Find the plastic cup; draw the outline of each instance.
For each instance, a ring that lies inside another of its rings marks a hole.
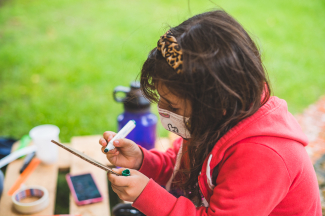
[[[52,164],[56,162],[58,158],[58,150],[57,146],[53,143],[50,141],[53,140],[59,141],[59,136],[60,130],[57,126],[48,124],[45,125],[41,125],[37,126],[30,130],[29,134],[37,148],[36,155],[43,163],[48,164]]]

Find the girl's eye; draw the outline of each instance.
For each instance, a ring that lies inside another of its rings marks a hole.
[[[159,108],[166,109],[170,111],[175,112],[180,109],[178,108],[174,108],[171,104],[163,102],[164,101],[159,100],[158,103]]]
[[[160,108],[164,109],[168,108],[169,110],[170,106],[170,105],[162,102],[158,102],[159,109]]]
[[[174,112],[178,110],[178,108],[175,108],[170,105],[169,104],[169,109]]]

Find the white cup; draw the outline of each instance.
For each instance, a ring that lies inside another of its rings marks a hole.
[[[36,155],[43,163],[48,164],[52,164],[56,162],[58,158],[58,150],[57,145],[56,145],[50,141],[52,140],[59,141],[59,136],[60,130],[57,126],[48,124],[44,124],[46,125],[41,125],[37,126],[30,130],[29,134],[37,148]]]

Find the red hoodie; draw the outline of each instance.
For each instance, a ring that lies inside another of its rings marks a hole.
[[[220,139],[215,145],[212,151],[203,164],[198,180],[201,191],[206,201],[206,206],[197,207],[188,199],[182,196],[177,199],[161,186],[167,184],[166,188],[170,187],[171,178],[177,171],[182,152],[182,139],[177,140],[174,144],[174,148],[162,153],[155,150],[148,151],[142,148],[144,159],[140,171],[151,179],[143,191],[132,205],[148,216],[155,215],[219,215],[301,215],[316,216],[322,216],[318,185],[313,166],[304,147],[308,141],[294,117],[288,112],[286,102],[276,97],[271,97],[255,114],[240,122]],[[216,177],[212,178],[212,172],[216,173]]]

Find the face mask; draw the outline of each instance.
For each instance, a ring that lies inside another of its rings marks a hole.
[[[185,122],[188,122],[189,121],[189,117],[184,117],[176,114],[167,110],[163,109],[162,109],[158,107],[158,111],[160,116],[160,120],[162,124],[165,129],[170,131],[184,138],[191,138],[190,132],[187,129],[185,124],[184,123],[184,118],[185,118]]]

